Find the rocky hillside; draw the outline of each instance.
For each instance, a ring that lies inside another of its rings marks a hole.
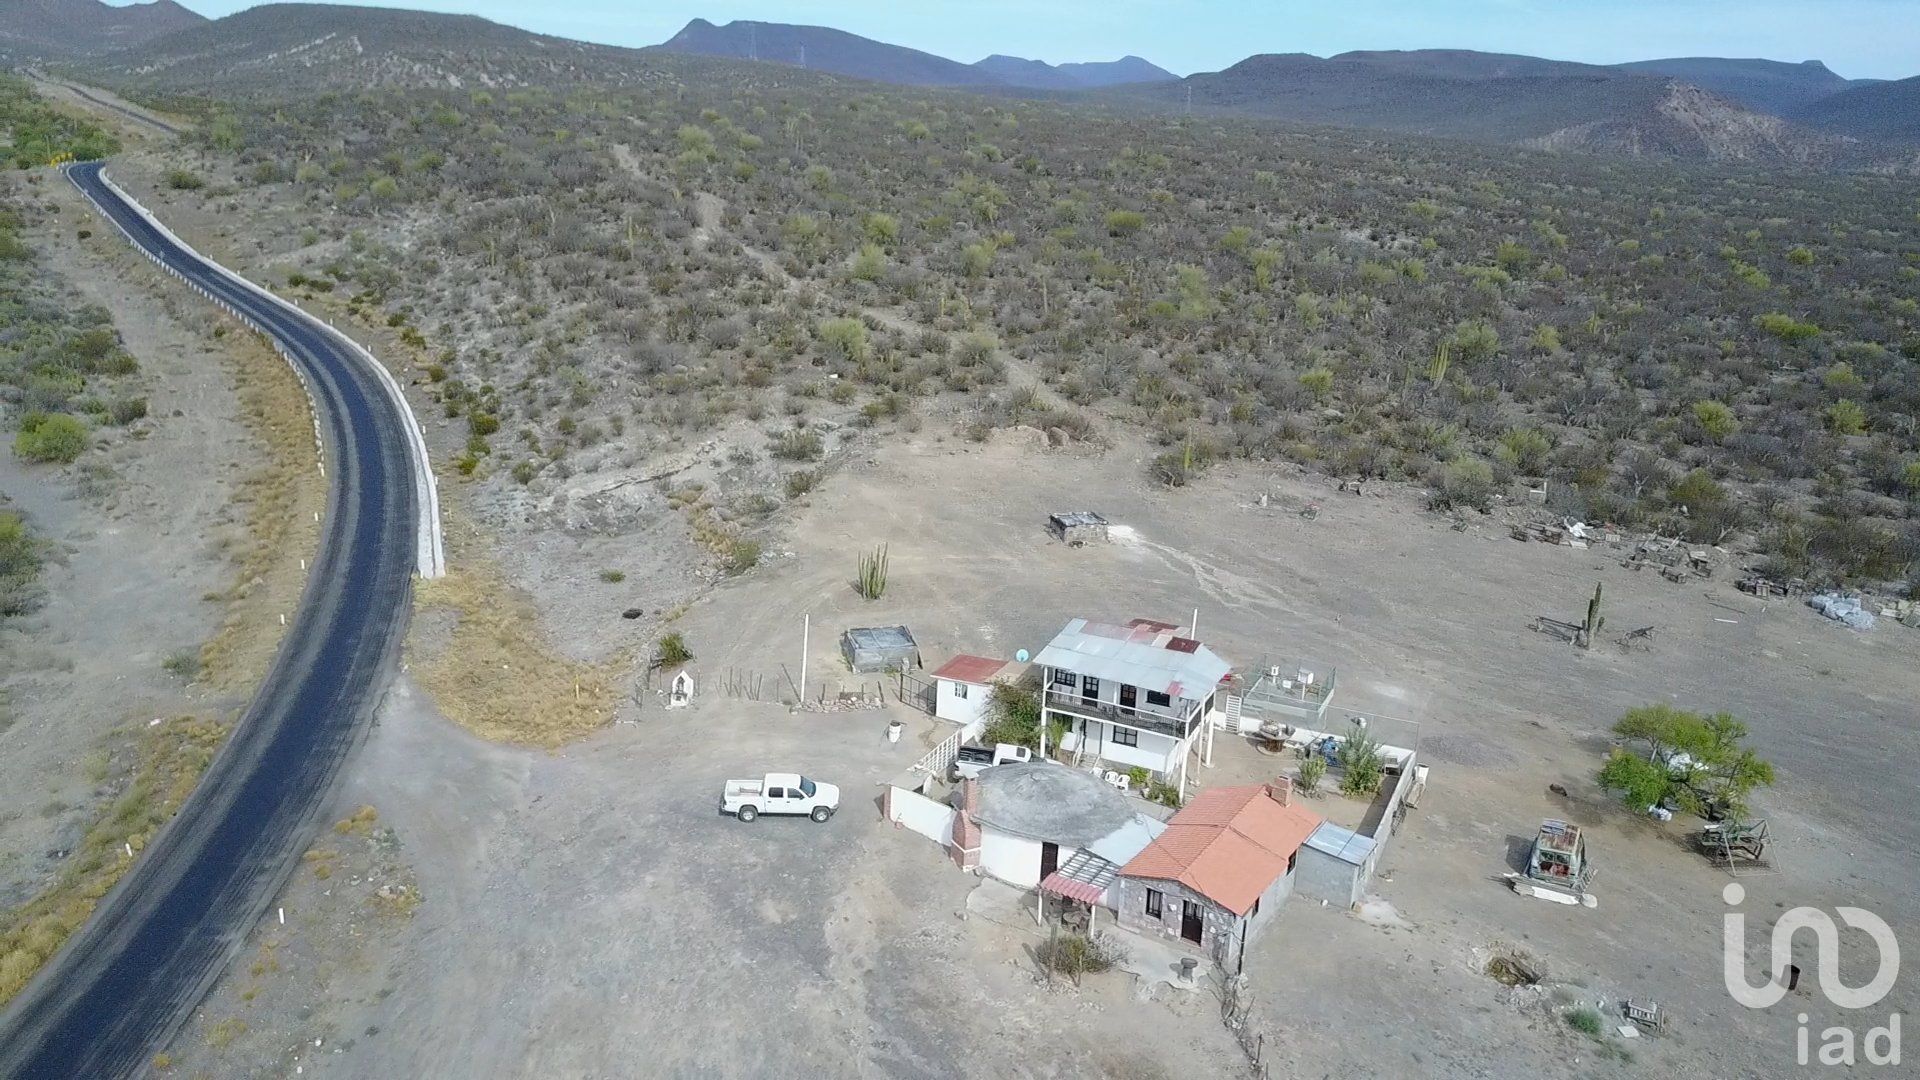
[[[659,66],[644,52],[539,35],[471,16],[331,5],[273,4],[248,9],[85,64],[80,72],[109,82],[164,91],[269,90],[283,86],[358,88],[371,86],[481,88],[584,83],[627,84],[659,77]]]
[[[116,7],[96,0],[8,0],[0,6],[0,46],[20,55],[56,56],[95,53],[134,46],[171,33],[206,23],[207,19],[169,0],[159,0]]]
[[[1180,83],[1109,90],[1111,97],[1168,108],[1185,107],[1190,87],[1193,107],[1294,121],[1554,148],[1683,159],[1730,160],[1789,165],[1883,165],[1890,154],[1745,108],[1736,102],[1678,80],[1589,65],[1461,51],[1422,51],[1389,53],[1351,53],[1328,59],[1296,54],[1254,56],[1219,73],[1194,75]]]

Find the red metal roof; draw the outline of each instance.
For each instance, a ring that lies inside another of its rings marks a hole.
[[[1268,887],[1283,874],[1292,855],[1324,819],[1297,802],[1284,807],[1269,796],[1262,784],[1204,790],[1170,820],[1165,831],[1119,871],[1124,875],[1177,881],[1239,915],[1245,915]]]
[[[934,678],[978,684],[988,684],[1008,665],[1008,661],[959,653],[933,673]]]
[[[1066,877],[1061,871],[1056,871],[1041,882],[1041,889],[1048,893],[1089,904],[1099,904],[1105,893],[1104,887]]]

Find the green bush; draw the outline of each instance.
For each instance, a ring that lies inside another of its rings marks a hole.
[[[164,182],[172,189],[184,191],[193,191],[201,189],[205,186],[204,180],[196,174],[182,168],[176,168],[168,171],[164,177]]]
[[[28,530],[22,518],[12,512],[0,512],[0,617],[24,614],[36,608],[40,596],[37,581],[42,565],[43,543]]]
[[[655,667],[676,667],[691,661],[694,657],[681,632],[671,631],[660,638],[655,649]]]
[[[1326,763],[1323,757],[1317,754],[1310,754],[1300,765],[1298,779],[1301,792],[1310,794],[1316,791],[1326,772]]]
[[[1447,465],[1441,472],[1436,486],[1437,490],[1434,501],[1436,508],[1464,508],[1485,511],[1490,506],[1495,484],[1492,469],[1486,462],[1476,458],[1463,458]]]
[[[1343,794],[1353,797],[1367,797],[1377,792],[1383,781],[1385,760],[1379,743],[1368,735],[1364,727],[1355,724],[1335,751],[1335,761],[1342,771],[1339,788]]]
[[[29,414],[23,421],[14,443],[15,454],[27,461],[44,463],[70,463],[88,448],[88,433],[84,424],[74,416],[62,413],[48,414]]]

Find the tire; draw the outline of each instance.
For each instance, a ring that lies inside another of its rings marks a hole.
[[[810,813],[811,820],[816,823],[825,823],[832,815],[833,811],[827,807],[822,806],[820,807],[815,807]]]
[[[755,820],[758,815],[757,809],[750,805],[742,805],[736,812],[736,816],[738,820],[744,823],[749,823]]]

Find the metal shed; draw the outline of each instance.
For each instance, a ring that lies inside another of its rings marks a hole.
[[[921,660],[916,641],[904,625],[885,627],[851,628],[844,632],[842,640],[843,653],[855,673],[876,673],[921,667]]]
[[[1070,546],[1078,547],[1090,543],[1105,543],[1109,541],[1108,529],[1109,523],[1103,516],[1091,511],[1076,511],[1049,515],[1049,528],[1052,533]]]

